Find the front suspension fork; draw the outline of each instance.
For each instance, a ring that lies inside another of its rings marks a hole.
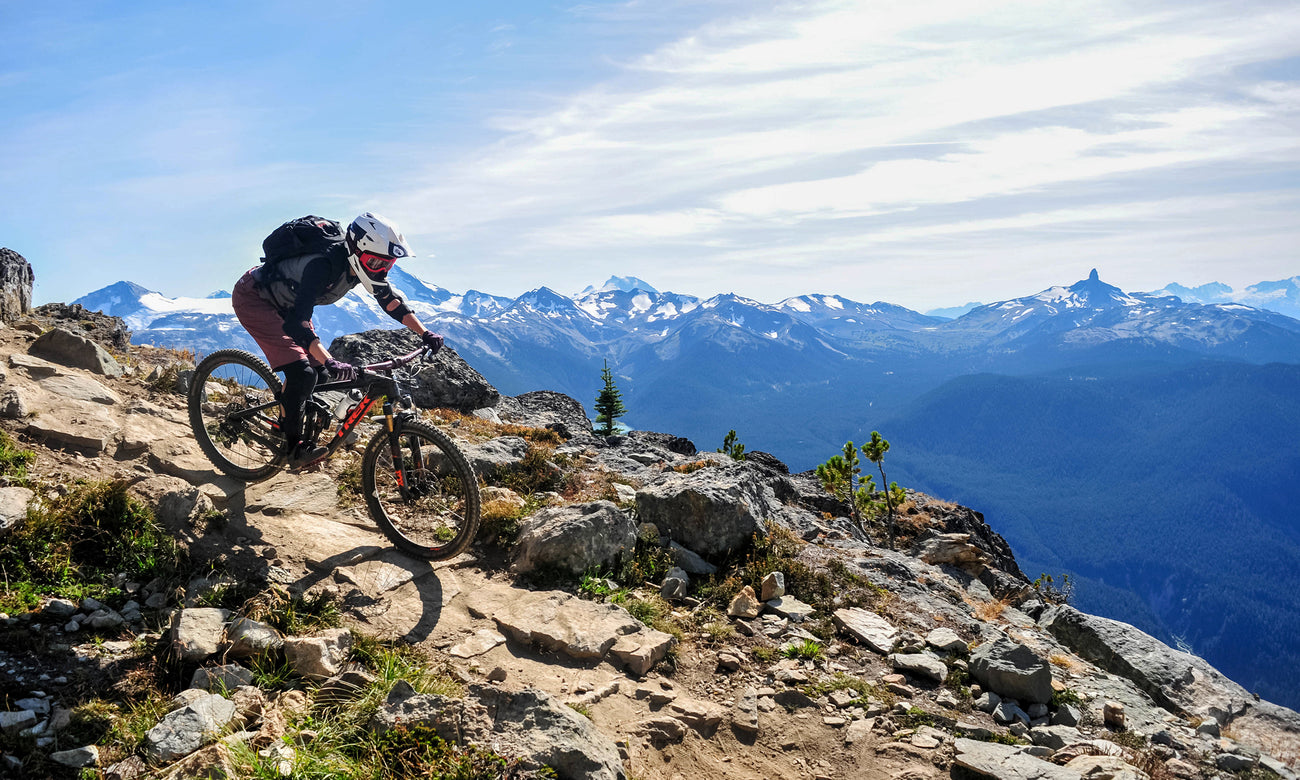
[[[403,468],[404,461],[402,455],[401,441],[396,429],[393,402],[385,397],[383,411],[395,477],[400,492],[404,500],[412,500],[412,494],[407,477],[407,469]],[[417,438],[413,443],[410,454],[410,471],[418,472],[424,468],[421,449]]]

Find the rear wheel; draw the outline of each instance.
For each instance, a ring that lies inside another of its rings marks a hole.
[[[401,453],[395,463],[388,432],[382,430],[369,442],[362,461],[362,487],[371,516],[397,548],[408,555],[428,560],[439,560],[453,557],[464,551],[474,539],[478,529],[480,500],[476,475],[462,453],[446,435],[432,426],[416,420],[400,420],[396,423]]]
[[[201,361],[195,371],[188,393],[188,407],[191,426],[201,450],[220,471],[243,481],[257,481],[268,478],[278,471],[285,455],[286,444],[278,421],[282,412],[278,401],[283,388],[279,378],[263,360],[244,350],[227,349],[213,352]]]

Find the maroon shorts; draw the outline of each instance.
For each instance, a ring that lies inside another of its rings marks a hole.
[[[294,342],[284,331],[284,319],[274,306],[258,293],[250,269],[236,284],[232,292],[232,306],[238,319],[264,353],[270,365],[277,370],[292,363],[305,359],[313,363],[306,349]]]

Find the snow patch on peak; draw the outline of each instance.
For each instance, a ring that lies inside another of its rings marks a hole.
[[[622,291],[623,292],[633,292],[638,290],[650,293],[659,293],[657,289],[645,281],[633,276],[611,276],[601,287],[589,286],[583,289],[576,297],[584,297],[594,293]]]

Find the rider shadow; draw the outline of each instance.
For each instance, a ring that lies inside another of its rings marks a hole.
[[[440,620],[445,593],[443,584],[431,562],[408,557],[394,549],[370,545],[361,545],[322,560],[309,562],[310,572],[289,586],[291,591],[304,592],[328,579],[344,590],[343,607],[362,616],[371,624],[389,628],[410,626],[400,638],[412,644],[426,640]],[[416,598],[403,598],[399,591],[412,587],[416,590]],[[411,609],[412,602],[417,603],[419,608]]]

